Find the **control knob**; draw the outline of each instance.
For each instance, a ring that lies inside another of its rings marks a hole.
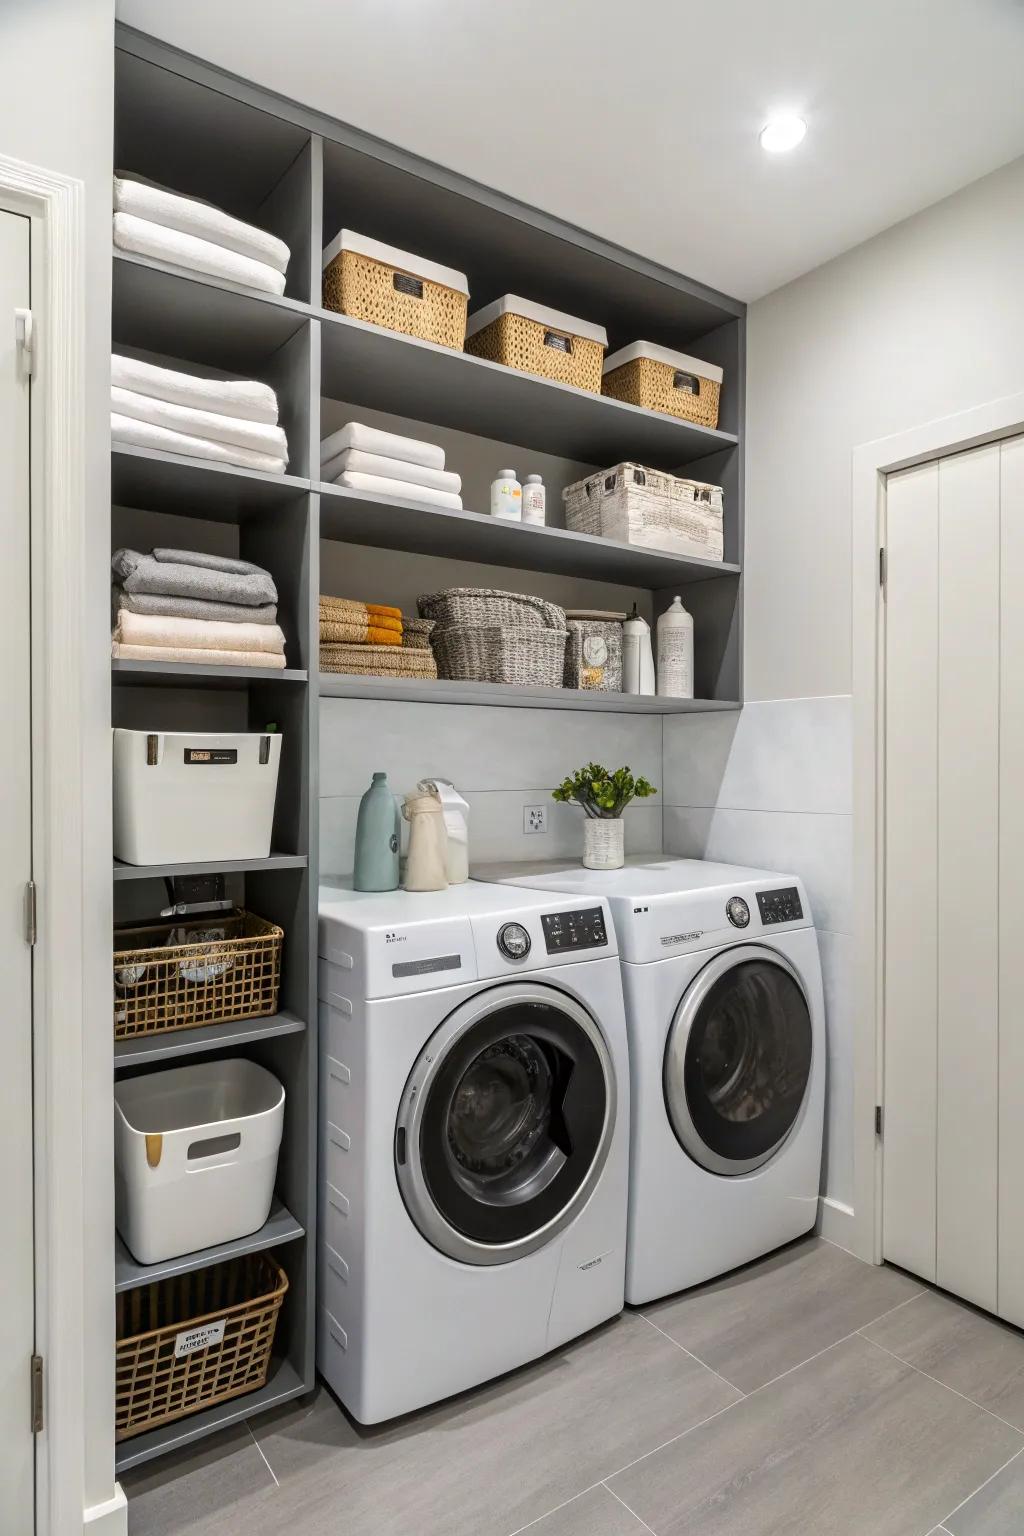
[[[531,943],[529,933],[523,925],[517,922],[508,922],[501,927],[497,936],[497,943],[500,951],[508,960],[522,960],[530,953]]]
[[[734,896],[728,900],[726,910],[729,921],[733,926],[744,928],[750,924],[750,911],[747,903],[742,897]]]

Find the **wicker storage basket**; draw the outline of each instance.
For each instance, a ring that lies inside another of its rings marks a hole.
[[[723,370],[717,366],[643,342],[638,342],[610,356],[604,363],[602,391],[605,395],[650,410],[668,414],[713,429],[717,427]]]
[[[421,617],[435,620],[439,628],[455,625],[533,627],[555,629],[565,633],[565,613],[560,607],[533,596],[496,589],[470,588],[450,588],[436,594],[422,595],[416,600]]]
[[[507,295],[473,314],[468,322],[465,349],[474,355],[515,369],[590,391],[600,393],[602,364],[608,336],[604,328],[512,295]]]
[[[568,637],[565,654],[564,687],[576,689],[615,692],[622,691],[623,620],[568,612],[567,617]]]
[[[431,638],[440,677],[526,687],[562,687],[567,630],[532,625],[519,628],[501,622],[482,625],[457,624],[436,629]]]
[[[323,307],[381,327],[459,350],[463,349],[468,305],[468,286],[465,275],[351,231],[342,229],[323,254]]]
[[[114,988],[114,1037],[123,1039],[270,1015],[277,1011],[283,929],[249,912],[236,910],[230,914],[117,930],[113,960]],[[182,941],[168,943],[172,936]]]
[[[719,561],[724,559],[723,520],[723,495],[721,487],[684,479],[632,463],[623,463],[566,488],[563,492],[567,529],[612,539],[639,547],[658,549],[671,553]]]
[[[125,1439],[261,1387],[266,1382],[277,1321],[289,1281],[283,1270],[265,1254],[251,1254],[124,1292],[116,1296],[116,1440]]]

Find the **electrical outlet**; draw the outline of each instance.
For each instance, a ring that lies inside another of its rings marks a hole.
[[[524,834],[547,834],[547,807],[543,805],[523,806],[523,828]]]

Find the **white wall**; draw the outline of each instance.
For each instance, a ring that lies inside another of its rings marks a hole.
[[[87,1204],[82,1214],[87,1247],[83,1303],[87,1322],[83,1363],[87,1394],[82,1498],[85,1508],[105,1503],[113,1493],[112,1058],[110,944],[111,925],[108,564],[110,511],[108,425],[110,307],[110,194],[113,100],[113,0],[5,0],[0,7],[0,58],[3,62],[3,89],[0,93],[0,152],[84,182],[87,235],[87,373],[85,395],[88,439],[87,492],[82,514],[86,524],[87,569],[81,574],[88,603],[88,631],[77,661],[86,725],[85,790],[90,808],[84,853],[88,894],[84,943],[86,975],[83,1102],[87,1118],[82,1152]]]

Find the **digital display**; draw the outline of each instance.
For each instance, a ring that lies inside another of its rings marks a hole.
[[[541,920],[548,954],[571,950],[580,950],[607,946],[608,942],[603,909],[599,907],[575,911],[541,915]]]
[[[764,926],[802,920],[803,914],[798,888],[793,887],[757,893],[757,901],[761,919]]]

